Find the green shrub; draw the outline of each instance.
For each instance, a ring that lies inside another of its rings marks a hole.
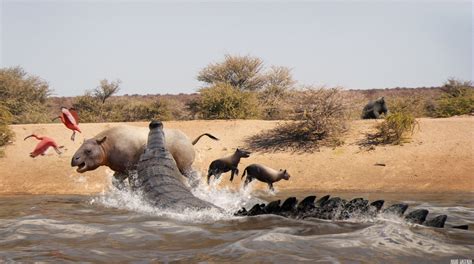
[[[225,83],[221,83],[209,88],[202,88],[200,91],[201,96],[197,103],[197,110],[203,119],[245,119],[258,117],[259,113],[258,102],[255,93],[251,92],[243,91],[234,88],[230,85]]]
[[[112,101],[104,103],[96,97],[91,95],[91,93],[87,93],[84,95],[76,98],[72,106],[78,110],[81,122],[123,122],[146,121],[154,119],[165,120],[169,120],[173,119],[173,115],[170,109],[169,103],[162,99],[141,101],[130,99],[124,99]]]
[[[8,125],[9,124],[11,123],[12,117],[11,113],[8,110],[4,105],[0,105],[0,157],[4,156],[3,155],[3,151],[1,148],[7,144],[11,141],[13,137],[13,133],[10,129]]]
[[[168,120],[172,119],[172,115],[170,110],[168,104],[163,100],[158,99],[150,102],[122,102],[116,103],[111,105],[111,109],[106,112],[115,114],[109,118],[110,120],[123,122],[144,121],[149,121],[153,119],[162,120]]]
[[[76,97],[73,102],[73,107],[78,111],[79,117],[81,123],[98,122],[104,122],[104,115],[103,106],[97,98],[93,97],[90,92],[86,92],[85,95]]]
[[[470,114],[474,112],[474,90],[466,90],[461,96],[453,97],[444,95],[435,102],[434,107],[431,108],[435,117],[449,117],[453,116],[458,115]]]
[[[433,117],[449,117],[457,115],[472,114],[474,111],[474,89],[472,83],[468,81],[461,81],[454,79],[449,79],[442,88],[443,94],[437,99],[427,104],[426,109],[429,115]]]
[[[391,144],[396,145],[400,144],[410,136],[413,134],[415,129],[418,125],[418,123],[415,118],[412,114],[406,111],[402,111],[393,113],[391,113],[386,117],[384,121],[376,125],[377,132],[368,136],[369,141],[373,144]]]
[[[45,104],[47,99],[51,93],[48,83],[36,76],[27,74],[21,67],[15,67],[11,68],[4,68],[0,69],[0,102],[12,115],[12,123],[16,124],[21,123],[32,123],[49,122],[50,118],[48,115],[47,107]]]

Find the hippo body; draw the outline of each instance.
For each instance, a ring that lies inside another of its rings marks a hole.
[[[107,166],[115,172],[115,178],[121,182],[128,177],[128,171],[134,168],[145,148],[149,130],[145,127],[119,126],[105,130],[94,137],[85,141],[74,155],[71,161],[71,166],[78,166],[77,171],[81,173],[93,170],[100,166]],[[192,142],[184,133],[179,130],[173,129],[165,129],[164,132],[166,140],[166,148],[173,157],[180,172],[185,175],[189,174],[192,170],[192,165],[195,158],[195,152],[193,144],[197,142],[201,136],[206,135],[216,140],[212,135],[206,134],[201,135]]]

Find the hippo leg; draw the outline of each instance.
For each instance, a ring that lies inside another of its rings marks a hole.
[[[118,189],[121,190],[123,190],[125,187],[124,181],[129,177],[128,173],[116,172],[115,172],[112,179],[112,185]]]

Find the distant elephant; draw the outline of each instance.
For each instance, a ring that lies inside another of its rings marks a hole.
[[[370,101],[363,109],[361,117],[363,119],[375,119],[379,118],[382,113],[386,115],[387,115],[388,111],[388,108],[385,102],[384,97],[381,97],[373,101]]]

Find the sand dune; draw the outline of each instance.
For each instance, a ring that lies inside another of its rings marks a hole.
[[[419,119],[420,128],[413,137],[412,142],[399,146],[383,146],[371,151],[361,151],[356,142],[364,137],[365,133],[371,129],[376,121],[372,120],[353,121],[349,132],[345,138],[345,145],[334,149],[324,147],[320,152],[298,154],[289,152],[267,153],[253,153],[249,159],[243,159],[239,168],[243,171],[246,165],[253,163],[261,163],[276,168],[286,168],[293,177],[288,181],[281,181],[275,184],[276,189],[311,189],[317,191],[406,192],[472,192],[474,188],[474,161],[473,157],[474,117],[456,117],[445,119]],[[123,125],[123,123],[108,123],[104,124],[81,124],[83,133],[77,135],[75,143],[70,140],[71,132],[59,124],[11,125],[17,139],[5,149],[5,157],[0,158],[0,194],[89,194],[101,192],[109,186],[111,172],[103,167],[92,172],[80,174],[70,167],[71,156],[80,145],[84,138],[89,138],[109,127]],[[275,126],[279,122],[273,121],[245,120],[233,121],[179,121],[165,122],[165,127],[182,129],[191,139],[204,132],[209,132],[220,138],[218,142],[204,138],[196,145],[197,157],[195,168],[205,174],[209,163],[213,160],[233,152],[235,148],[244,146],[244,139],[261,131]],[[60,145],[65,146],[63,155],[58,155],[53,151],[33,159],[28,156],[38,141],[31,139],[23,142],[23,138],[33,132],[54,137]],[[241,188],[240,176],[231,184],[228,179],[230,175],[225,174],[220,186],[229,186],[233,188]],[[147,123],[127,123],[134,126],[147,126]],[[258,183],[255,188],[266,188],[266,184]],[[376,162],[386,166],[375,166]]]

